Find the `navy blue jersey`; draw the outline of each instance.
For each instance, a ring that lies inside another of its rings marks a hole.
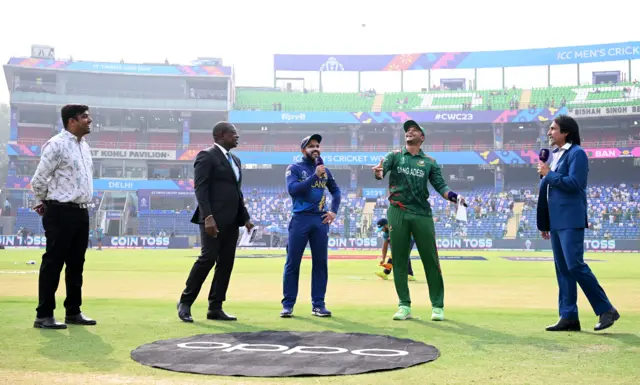
[[[293,213],[317,214],[321,214],[327,211],[325,188],[331,193],[332,199],[331,211],[337,214],[339,208],[341,197],[341,192],[329,169],[326,169],[326,177],[320,178],[315,173],[315,166],[313,162],[306,159],[302,161],[289,165],[286,171],[286,181],[288,192],[292,198],[293,202]]]
[[[383,241],[387,241],[388,240],[390,245],[390,236],[389,231],[385,231],[383,230],[381,231],[382,235]],[[411,241],[414,242],[415,242],[414,240],[413,233],[411,236]]]

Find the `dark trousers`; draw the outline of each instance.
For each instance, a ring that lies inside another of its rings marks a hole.
[[[59,283],[63,265],[66,265],[65,272],[66,296],[64,303],[67,317],[79,314],[82,301],[83,272],[89,232],[89,217],[88,210],[70,206],[47,203],[42,220],[46,239],[46,250],[42,257],[42,262],[40,268],[39,277],[37,317],[41,318],[53,316],[56,305],[55,296]]]
[[[239,229],[237,225],[220,226],[217,238],[210,237],[205,231],[204,225],[200,225],[201,241],[201,254],[196,261],[193,266],[186,282],[186,286],[180,298],[181,303],[191,306],[195,301],[200,291],[203,284],[212,268],[215,266],[214,274],[208,298],[209,306],[209,310],[218,310],[222,309],[222,304],[226,299],[226,294],[234,264],[236,251],[236,247],[239,234]]]
[[[408,274],[412,276],[414,275],[414,274],[411,263],[411,258],[409,258],[408,261]],[[383,272],[387,275],[391,274],[392,270],[390,269],[384,269]],[[393,263],[393,262],[392,258],[388,258],[387,263],[392,265]]]
[[[305,247],[309,244],[312,256],[312,272],[311,293],[312,307],[325,307],[325,297],[328,279],[328,236],[329,224],[322,224],[323,220],[320,215],[294,215],[289,225],[289,235],[287,249],[287,255],[283,277],[283,298],[281,302],[284,308],[291,308],[295,305],[298,293],[300,267]]]
[[[408,274],[412,276],[414,275],[413,268],[412,270],[411,259],[409,255],[408,262]],[[409,249],[410,251],[414,248],[415,244],[415,240],[413,239],[412,238]],[[391,269],[384,269],[384,274],[389,275],[392,271]],[[392,265],[393,263],[392,258],[388,258],[387,263]]]
[[[563,229],[550,231],[551,242],[554,255],[555,266],[559,290],[559,313],[560,317],[573,320],[578,320],[577,295],[577,284],[579,284],[591,305],[594,312],[598,316],[612,308],[610,301],[590,268],[584,261],[584,229]]]

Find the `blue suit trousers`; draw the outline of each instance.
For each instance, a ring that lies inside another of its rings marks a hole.
[[[323,224],[321,215],[299,215],[294,214],[289,225],[289,235],[287,247],[287,255],[283,277],[283,298],[281,302],[284,308],[293,308],[296,302],[298,292],[300,268],[301,262],[305,248],[309,244],[311,250],[312,262],[311,298],[313,307],[325,307],[325,297],[328,279],[328,236],[329,224]]]
[[[550,231],[551,242],[554,255],[555,267],[559,289],[559,309],[560,317],[572,320],[578,320],[577,295],[577,284],[579,284],[597,316],[613,308],[610,301],[590,268],[584,261],[584,229],[561,229]]]

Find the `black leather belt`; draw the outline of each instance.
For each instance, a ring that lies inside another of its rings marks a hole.
[[[54,200],[46,200],[45,203],[51,205],[67,207],[79,209],[85,209],[89,206],[86,204],[81,204],[70,202],[61,202]]]

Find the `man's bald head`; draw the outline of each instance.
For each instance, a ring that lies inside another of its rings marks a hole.
[[[239,136],[236,130],[235,126],[230,123],[225,121],[222,121],[215,124],[213,130],[213,135],[215,143],[219,144],[219,145],[228,150],[237,147],[238,143]]]
[[[226,132],[231,131],[235,131],[235,127],[230,123],[225,121],[221,121],[217,123],[216,123],[213,128],[213,134],[214,140],[218,140],[217,139],[222,137]]]

